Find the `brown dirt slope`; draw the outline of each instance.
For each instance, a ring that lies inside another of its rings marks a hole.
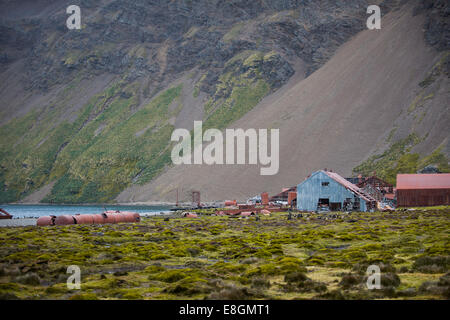
[[[447,143],[449,116],[448,78],[444,79],[434,99],[427,105],[428,111],[419,124],[408,113],[408,109],[421,89],[418,84],[423,81],[431,69],[440,59],[441,55],[431,47],[425,44],[423,30],[424,16],[412,16],[412,5],[400,10],[394,11],[383,17],[381,30],[364,30],[341,47],[335,55],[320,69],[304,80],[289,84],[274,96],[269,96],[250,112],[232,126],[236,128],[280,128],[280,170],[276,176],[260,176],[258,166],[217,166],[197,165],[172,167],[149,184],[142,186],[132,186],[120,194],[116,200],[120,202],[142,202],[175,200],[176,188],[180,190],[182,199],[187,200],[192,189],[201,190],[203,201],[230,199],[244,199],[264,191],[275,193],[283,187],[298,184],[311,172],[323,168],[330,168],[344,175],[350,175],[352,169],[372,154],[386,148],[386,138],[395,127],[396,139],[404,137],[413,131],[425,139],[416,149],[428,153],[442,143]],[[443,149],[448,151],[448,145]]]

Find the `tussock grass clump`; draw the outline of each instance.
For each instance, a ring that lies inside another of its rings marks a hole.
[[[300,292],[302,293],[317,292],[319,293],[327,291],[327,286],[323,283],[309,279],[303,272],[294,272],[285,275],[284,279],[286,283],[284,289],[289,292]]]
[[[339,281],[339,286],[343,288],[344,289],[348,289],[356,287],[361,285],[363,282],[364,277],[363,276],[359,274],[348,273],[343,275],[340,282]]]
[[[450,299],[450,273],[448,273],[443,276],[436,282],[430,281],[424,281],[419,288],[419,292],[424,294],[428,294],[442,296],[446,298],[446,299]]]
[[[0,300],[19,300],[19,299],[15,294],[8,292],[0,292]]]
[[[265,278],[261,277],[257,277],[253,279],[252,279],[251,283],[251,287],[254,288],[261,289],[261,288],[265,289],[270,288],[271,284],[270,285],[270,281]]]
[[[232,285],[224,287],[218,291],[212,292],[208,297],[208,299],[213,300],[247,300],[256,298],[261,297],[261,293],[250,289],[245,287],[239,287]]]
[[[306,281],[308,278],[305,273],[301,272],[295,272],[287,274],[286,274],[284,278],[284,281],[288,283],[298,283]]]
[[[28,285],[36,286],[40,285],[41,281],[41,278],[35,273],[27,273],[27,274],[16,277],[15,280],[16,282]]]
[[[399,277],[397,274],[388,272],[390,273],[382,273],[381,276],[381,284],[382,288],[393,287],[395,287],[394,288],[399,286],[401,282]]]
[[[98,300],[98,299],[96,295],[92,293],[79,293],[74,295],[69,298],[71,300]]]
[[[318,295],[314,298],[316,299],[320,299],[337,300],[346,300],[346,298],[345,296],[340,289],[336,289],[336,290],[329,291]]]
[[[424,273],[441,273],[448,272],[450,268],[450,256],[422,256],[417,259],[412,266],[413,270],[415,270]]]

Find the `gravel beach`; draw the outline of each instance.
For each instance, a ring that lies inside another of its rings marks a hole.
[[[32,226],[36,226],[36,223],[37,219],[35,218],[21,218],[19,219],[0,219],[0,227],[13,227]]]

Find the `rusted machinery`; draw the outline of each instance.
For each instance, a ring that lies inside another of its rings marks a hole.
[[[189,218],[196,218],[199,216],[196,213],[192,212],[183,212],[182,215],[182,217]]]
[[[237,204],[236,200],[232,201],[225,201],[225,207],[235,207],[233,208],[228,208],[221,210],[216,210],[215,215],[241,216],[251,216],[259,214],[267,215],[273,212],[281,212],[286,210],[279,206],[269,203],[269,194],[265,192],[261,194],[262,206],[257,206],[253,204]]]
[[[293,206],[296,201],[297,197],[297,192],[288,192],[288,204],[289,206]]]
[[[255,207],[255,208],[250,211],[251,210],[245,209],[228,209],[218,210],[214,213],[219,216],[224,215],[232,216],[245,215],[243,216],[248,215],[248,216],[252,215],[261,214],[265,215],[269,214],[273,212],[282,212],[287,210],[279,207]]]
[[[133,212],[106,211],[101,214],[87,214],[52,216],[46,216],[40,217],[37,221],[37,226],[67,225],[80,224],[105,224],[128,223],[140,222],[140,214]]]
[[[237,201],[235,200],[227,200],[226,202],[225,200],[225,205],[226,207],[231,206],[237,206]]]
[[[12,219],[12,215],[8,213],[8,212],[3,209],[0,208],[0,219]]]

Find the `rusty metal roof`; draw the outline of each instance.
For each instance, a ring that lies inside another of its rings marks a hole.
[[[345,187],[354,193],[358,195],[366,201],[377,201],[373,197],[352,183],[338,174],[334,172],[326,171],[322,171],[326,174],[331,178]]]
[[[450,172],[445,174],[397,174],[397,189],[450,189]]]

